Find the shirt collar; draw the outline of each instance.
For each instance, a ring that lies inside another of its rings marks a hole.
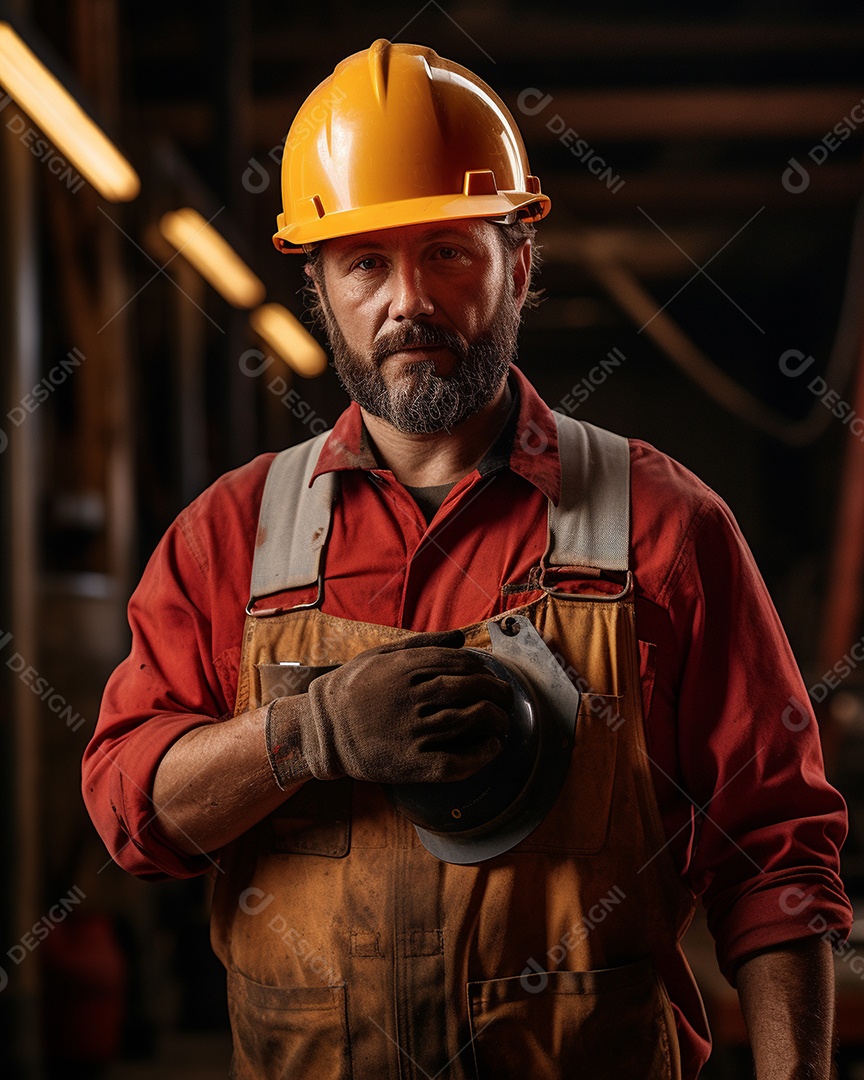
[[[556,423],[552,412],[519,369],[511,365],[510,372],[511,386],[518,399],[518,410],[514,422],[511,416],[478,468],[481,475],[487,475],[505,465],[539,489],[557,506],[560,497],[561,474]],[[325,473],[358,469],[373,470],[380,468],[371,450],[359,406],[354,401],[340,417],[323,446],[309,485],[319,476]]]

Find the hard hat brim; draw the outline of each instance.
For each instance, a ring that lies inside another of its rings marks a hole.
[[[519,210],[530,208],[530,213],[518,216],[526,222],[539,220],[549,212],[552,203],[549,196],[539,193],[502,191],[492,195],[455,195],[425,197],[379,204],[327,214],[322,218],[279,228],[273,236],[273,244],[284,254],[304,253],[303,245],[316,244],[328,239],[405,226],[474,218],[492,219],[500,218]],[[284,214],[280,214],[276,224],[284,220]]]

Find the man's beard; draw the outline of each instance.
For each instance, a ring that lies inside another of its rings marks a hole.
[[[376,341],[369,355],[363,356],[350,348],[332,313],[325,293],[320,297],[336,373],[349,396],[367,412],[386,421],[399,430],[408,433],[432,433],[453,428],[491,403],[516,355],[519,313],[510,294],[503,290],[488,330],[467,344],[453,331],[433,323],[406,320],[398,329]],[[434,360],[421,360],[399,365],[398,378],[389,386],[381,374],[381,365],[388,356],[405,348],[418,345],[445,346],[455,355],[456,363],[452,374],[443,378],[435,374]]]

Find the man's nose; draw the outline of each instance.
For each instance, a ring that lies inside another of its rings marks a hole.
[[[420,315],[433,315],[434,305],[425,282],[421,267],[408,261],[393,265],[391,273],[391,297],[388,314],[391,320],[398,321],[405,319],[413,319]]]

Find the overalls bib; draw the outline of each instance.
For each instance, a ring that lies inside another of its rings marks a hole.
[[[483,1080],[583,1078],[587,1080],[678,1080],[681,1070],[673,1012],[652,958],[674,950],[692,915],[692,896],[682,885],[668,852],[646,756],[631,578],[618,596],[561,593],[550,583],[555,567],[588,567],[619,572],[627,569],[629,530],[629,453],[625,439],[558,415],[562,476],[562,501],[552,507],[540,598],[495,616],[526,615],[583,693],[569,770],[560,796],[541,826],[509,852],[476,866],[442,863],[423,848],[411,824],[396,812],[379,785],[350,780],[309,781],[268,818],[223,851],[214,894],[213,946],[227,968],[234,1049],[232,1076],[240,1080],[299,1078],[319,1080]],[[327,473],[308,486],[324,436],[276,456],[264,491],[252,599],[323,580],[322,562],[336,478]],[[288,660],[318,667],[340,664],[371,647],[407,638],[409,630],[337,618],[312,607],[247,617],[235,715],[260,707],[274,665]],[[485,621],[464,628],[467,646],[490,647]]]

